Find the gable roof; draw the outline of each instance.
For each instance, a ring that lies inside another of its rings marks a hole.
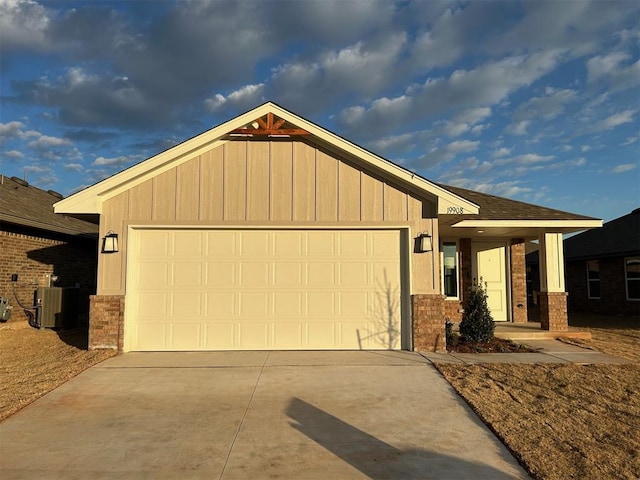
[[[96,236],[99,226],[82,220],[54,213],[53,204],[63,198],[59,193],[50,190],[46,191],[30,185],[26,182],[16,177],[10,178],[2,176],[0,180],[0,221],[25,227],[36,228],[42,230],[76,236]]]
[[[273,114],[286,122],[288,128],[294,127],[309,133],[313,141],[331,149],[356,158],[371,170],[437,200],[439,213],[445,213],[449,207],[461,208],[472,213],[478,213],[478,206],[472,202],[459,196],[454,193],[356,145],[329,131],[271,102],[268,102],[127,169],[89,187],[55,204],[54,208],[56,213],[82,214],[101,214],[102,204],[110,198],[207,151],[229,141],[229,135],[246,134],[252,124],[266,115]]]
[[[640,207],[628,214],[605,223],[601,229],[587,231],[565,240],[564,244],[565,258],[569,260],[603,257],[619,256],[640,255]]]

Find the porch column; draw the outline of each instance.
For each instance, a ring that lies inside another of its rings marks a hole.
[[[526,279],[525,250],[525,240],[522,238],[512,238],[510,242],[510,268],[511,290],[511,318],[514,323],[524,323],[528,321],[527,308]]]
[[[540,279],[540,292],[539,296],[541,328],[545,330],[568,331],[567,300],[565,286],[563,244],[562,234],[556,233],[545,233],[539,236],[540,247],[539,251]]]

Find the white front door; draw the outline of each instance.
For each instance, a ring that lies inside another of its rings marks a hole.
[[[506,244],[502,242],[472,242],[472,275],[477,281],[481,281],[486,287],[488,297],[487,301],[494,321],[509,321],[506,266]]]

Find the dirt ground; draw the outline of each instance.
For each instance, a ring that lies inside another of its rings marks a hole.
[[[586,365],[547,364],[533,365],[498,364],[469,365],[438,365],[439,369],[456,390],[502,440],[534,478],[541,479],[640,479],[640,354],[640,330],[637,319],[618,319],[611,317],[584,316],[569,320],[571,324],[592,332],[593,341],[574,341],[585,347],[630,359],[637,363],[626,365]]]
[[[87,351],[87,331],[73,330],[56,332],[48,329],[39,330],[29,327],[24,321],[24,325],[8,323],[0,326],[0,376],[2,383],[0,390],[0,421],[24,407],[91,366],[116,354],[112,351]]]

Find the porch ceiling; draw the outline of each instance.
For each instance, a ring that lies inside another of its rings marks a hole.
[[[568,234],[602,226],[602,221],[597,219],[563,220],[493,220],[473,218],[469,216],[451,215],[440,215],[438,219],[440,236],[444,238],[493,238],[497,237],[508,238],[523,238],[527,240],[537,239],[541,235],[545,233],[555,233]]]

